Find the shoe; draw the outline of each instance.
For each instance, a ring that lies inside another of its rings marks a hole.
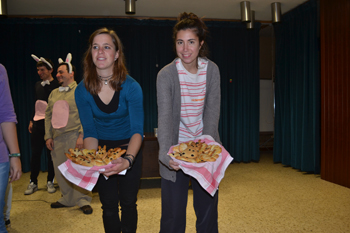
[[[50,193],[55,193],[56,191],[56,189],[51,181],[48,181],[47,184],[47,191]]]
[[[35,182],[31,182],[28,186],[24,193],[25,195],[29,195],[34,193],[34,192],[38,190],[38,186],[35,184],[33,183]]]
[[[51,203],[51,208],[58,208],[69,207],[67,206],[66,206],[58,202],[54,202],[56,203]]]
[[[93,210],[90,205],[86,205],[79,208],[82,210],[84,214],[92,214]]]
[[[5,219],[5,224],[6,228],[9,228],[11,225],[10,219],[6,220]]]

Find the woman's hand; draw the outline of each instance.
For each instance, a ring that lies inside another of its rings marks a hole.
[[[120,157],[117,159],[112,161],[111,163],[115,165],[114,166],[105,170],[106,171],[100,172],[100,173],[108,177],[112,175],[117,174],[126,169],[129,167],[129,161],[125,159]]]
[[[171,159],[169,162],[169,166],[175,170],[178,171],[180,168],[178,163]]]

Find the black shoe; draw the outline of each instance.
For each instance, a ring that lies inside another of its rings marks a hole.
[[[86,205],[79,208],[83,211],[84,214],[92,214],[93,210],[91,206],[90,205]]]
[[[58,208],[69,207],[67,206],[66,206],[58,202],[54,202],[56,203],[51,203],[51,208]]]
[[[9,228],[11,225],[10,219],[6,220],[5,219],[5,224],[6,228]]]

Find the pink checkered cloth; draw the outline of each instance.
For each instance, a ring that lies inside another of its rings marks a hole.
[[[207,135],[203,135],[192,141],[197,142],[200,138],[202,143],[203,142],[209,145],[218,145],[223,149],[219,156],[215,162],[193,163],[187,162],[173,158],[178,164],[179,162],[179,166],[183,171],[184,173],[189,175],[195,178],[206,191],[213,196],[214,196],[218,188],[219,184],[224,177],[225,171],[230,164],[233,160],[233,159],[223,146],[216,142],[211,136]],[[174,145],[169,149],[168,154],[172,153]]]
[[[79,165],[74,163],[70,160],[68,159],[67,161],[58,166],[59,169],[64,177],[68,180],[74,184],[87,190],[92,191],[98,180],[99,175],[100,175],[99,171],[105,171],[106,168],[109,168],[114,166],[114,165],[110,163],[110,164],[102,166],[96,166],[90,167]],[[126,171],[127,170],[123,170],[123,171],[118,174],[120,175],[125,175]],[[108,176],[104,178],[108,179]]]

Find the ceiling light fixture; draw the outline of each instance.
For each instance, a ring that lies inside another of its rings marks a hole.
[[[128,14],[135,14],[136,10],[136,6],[135,1],[137,0],[124,0],[125,2],[125,13]]]
[[[254,29],[255,17],[255,11],[252,10],[251,13],[251,21],[249,22],[247,22],[247,29]]]
[[[250,2],[248,1],[243,1],[240,3],[241,11],[241,21],[244,22],[249,22],[251,21],[251,17]]]
[[[0,0],[0,15],[7,15],[7,0]]]
[[[281,3],[279,2],[275,2],[271,4],[272,21],[272,23],[277,23],[281,22]]]

